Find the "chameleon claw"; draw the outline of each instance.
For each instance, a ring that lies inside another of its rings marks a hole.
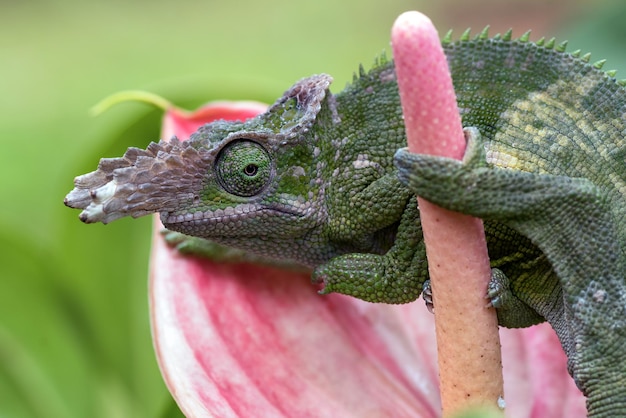
[[[322,285],[322,286],[317,292],[318,294],[323,295],[329,294],[332,293],[332,292],[327,285],[327,276],[320,272],[319,274],[316,269],[311,276],[311,283],[314,285]]]

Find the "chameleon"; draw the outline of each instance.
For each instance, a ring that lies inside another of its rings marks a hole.
[[[375,303],[408,303],[429,292],[428,272],[416,194],[444,208],[483,218],[492,272],[487,295],[503,327],[525,327],[545,321],[552,325],[567,355],[569,372],[586,398],[589,417],[626,416],[626,121],[626,83],[579,51],[566,52],[566,45],[549,38],[531,42],[528,33],[514,39],[511,31],[490,37],[486,29],[473,37],[468,30],[456,41],[449,33],[441,40],[452,77],[468,145],[463,161],[408,153],[393,61],[382,55],[368,72],[361,66],[353,81],[337,94],[330,93],[331,75],[321,74],[299,80],[262,115],[240,122],[215,121],[199,128],[186,142],[174,138],[151,143],[146,149],[129,148],[121,158],[102,158],[96,171],[76,177],[73,190],[65,197],[66,206],[82,209],[80,219],[88,224],[159,213],[167,240],[182,252],[213,257],[232,247],[236,258],[298,266],[311,270],[312,281],[322,285],[321,294],[337,292]]]

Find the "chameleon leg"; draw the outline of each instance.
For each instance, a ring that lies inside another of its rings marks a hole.
[[[313,283],[324,283],[324,288],[319,292],[325,294],[335,292],[353,296],[366,301],[397,304],[414,301],[422,291],[422,285],[427,277],[427,268],[421,228],[417,219],[417,204],[411,198],[402,217],[394,244],[385,255],[353,253],[335,257],[328,262],[316,268],[313,273],[312,278]]]
[[[303,267],[291,262],[276,260],[254,254],[243,250],[222,245],[206,239],[187,235],[166,229],[162,229],[161,234],[169,245],[173,247],[182,254],[207,258],[216,261],[228,263],[249,263],[260,264],[301,271],[308,270]]]
[[[196,255],[203,257],[222,261],[225,259],[229,260],[233,258],[237,259],[239,256],[243,256],[244,251],[232,249],[235,252],[234,257],[230,257],[227,252],[232,250],[211,241],[201,238],[187,235],[166,229],[159,231],[167,243],[183,254]]]
[[[547,318],[555,329],[567,354],[569,370],[579,387],[588,398],[589,416],[626,416],[626,309],[625,256],[618,235],[618,226],[612,217],[611,204],[604,192],[587,179],[522,172],[514,170],[488,167],[484,157],[484,148],[477,130],[470,130],[470,139],[464,161],[412,154],[400,149],[395,157],[400,179],[415,193],[445,208],[489,220],[503,223],[528,238],[543,252],[559,280],[562,291],[551,298],[539,300],[536,311],[560,311],[560,317]],[[529,277],[532,282],[528,289],[541,286],[541,280]]]
[[[343,187],[339,190],[327,191],[327,199],[339,203],[328,208],[328,236],[332,241],[350,243],[357,252],[372,252],[372,245],[381,239],[372,237],[376,232],[395,223],[403,215],[408,200],[412,195],[405,185],[400,182],[395,174],[391,173],[381,176],[375,164],[350,171],[349,187]]]

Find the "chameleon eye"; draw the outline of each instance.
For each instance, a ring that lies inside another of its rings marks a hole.
[[[216,161],[216,171],[218,179],[222,187],[228,192],[235,195],[245,197],[249,197],[259,193],[265,188],[271,177],[271,160],[268,154],[264,148],[256,142],[245,140],[240,140],[228,144],[219,154]]]

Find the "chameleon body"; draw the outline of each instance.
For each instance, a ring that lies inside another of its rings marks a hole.
[[[489,294],[502,326],[523,327],[547,320],[556,331],[567,355],[570,372],[586,397],[590,417],[626,416],[626,90],[620,82],[577,53],[564,53],[564,44],[555,46],[553,41],[529,43],[527,35],[513,41],[509,34],[488,38],[485,31],[472,40],[466,35],[454,42],[447,38],[443,42],[469,142],[464,161],[410,154],[404,148],[406,140],[393,63],[382,59],[368,72],[362,71],[345,90],[333,96],[328,89],[332,79],[324,74],[300,80],[264,114],[244,122],[216,122],[203,126],[187,141],[160,141],[143,150],[131,147],[122,158],[102,159],[96,171],[76,178],[74,190],[66,197],[66,205],[82,209],[81,221],[106,223],[121,217],[159,213],[172,241],[187,252],[210,254],[220,244],[242,250],[261,259],[298,264],[313,270],[313,281],[324,284],[322,293],[339,292],[372,302],[403,303],[415,300],[422,291],[428,274],[415,194],[446,208],[483,218],[493,272]]]

